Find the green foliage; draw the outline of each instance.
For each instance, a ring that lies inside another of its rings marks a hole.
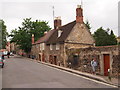
[[[85,23],[86,26],[89,30],[90,32],[91,27],[89,21],[87,19]]]
[[[117,40],[115,34],[114,36],[113,30],[111,30],[110,37],[110,44],[112,45],[116,45],[117,44]]]
[[[47,31],[51,29],[48,25],[48,22],[42,21],[37,21],[39,20],[33,21],[31,21],[31,18],[22,19],[24,20],[22,23],[22,27],[18,27],[18,29],[17,29],[12,30],[11,34],[10,35],[8,35],[12,37],[11,42],[15,42],[19,47],[19,48],[23,50],[27,53],[31,51],[32,44],[31,40],[32,34],[34,34],[35,40],[36,41],[41,37],[43,36],[45,31]]]
[[[0,44],[1,44],[0,49],[5,49],[6,46],[7,40],[6,38],[8,36],[8,32],[7,32],[6,26],[4,21],[0,19],[0,40],[1,41]],[[1,43],[2,43],[2,44]]]
[[[94,35],[93,35],[95,39],[96,45],[97,46],[103,46],[112,45],[116,45],[117,43],[116,37],[115,36],[112,30],[111,31],[110,35],[109,32],[110,30],[109,29],[105,30],[101,27],[99,29],[98,28],[96,32],[94,32]]]
[[[120,45],[120,42],[117,44]]]

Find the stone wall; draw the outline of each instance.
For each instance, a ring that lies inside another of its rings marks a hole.
[[[79,48],[77,49],[82,48],[92,47],[94,45],[84,44],[72,43],[65,43],[65,48],[69,49],[73,48],[76,49]]]
[[[37,45],[33,45],[31,51],[30,55],[31,59],[33,56],[36,60],[37,59],[39,58],[38,54],[39,56],[40,48],[40,44],[35,44]]]
[[[102,68],[100,64],[101,64],[101,57],[102,53],[106,52],[111,53],[111,57],[112,55],[111,59],[112,63],[111,65],[112,69],[111,67],[112,71],[112,76],[117,77],[118,75],[118,65],[119,59],[118,50],[118,46],[105,46],[103,47],[92,47],[86,48],[72,49],[68,49],[67,48],[66,53],[68,57],[68,58],[66,62],[70,62],[69,61],[73,63],[74,61],[75,54],[77,57],[78,55],[78,60],[77,65],[71,65],[71,67],[80,71],[91,73],[92,73],[91,63],[90,65],[90,63],[93,58],[96,58],[98,63],[97,72],[97,74],[101,74]]]
[[[103,67],[102,63],[103,65],[102,55],[105,53],[109,53],[111,58],[110,57],[111,62],[110,66],[112,71],[111,72],[113,77],[117,77],[118,76],[118,72],[120,67],[120,62],[119,58],[120,59],[118,51],[120,51],[118,47],[119,46],[109,46],[93,47],[88,46],[85,48],[84,46],[76,44],[77,45],[73,44],[75,45],[72,44],[60,44],[60,49],[58,50],[56,50],[56,45],[53,45],[53,50],[50,50],[50,45],[45,45],[45,50],[41,51],[40,49],[40,45],[38,44],[32,46],[32,50],[31,55],[35,55],[37,60],[39,60],[39,54],[44,54],[45,60],[45,62],[55,64],[54,61],[49,61],[50,57],[51,54],[53,59],[54,56],[58,57],[56,59],[56,61],[57,65],[66,66],[64,67],[69,67],[69,62],[71,62],[71,64],[70,68],[71,68],[84,72],[92,73],[91,63],[90,65],[90,63],[93,58],[96,58],[98,63],[97,72],[97,74],[103,75],[103,70],[104,72],[102,65]],[[70,45],[70,47],[73,45],[73,49],[71,48],[69,48],[67,47]],[[78,47],[77,46],[82,48],[75,48]],[[76,59],[78,60],[75,60]]]
[[[49,62],[51,61],[49,61],[50,57],[51,54],[52,58],[52,60],[54,56],[58,57],[56,59],[57,66],[60,62],[61,65],[63,65],[64,54],[63,56],[64,52],[63,54],[63,46],[64,48],[63,44],[60,44],[60,49],[58,50],[56,50],[56,45],[57,44],[53,45],[53,50],[50,50],[50,45],[46,45],[46,48],[44,52],[46,60],[46,62],[51,63],[55,64],[54,63],[54,61]]]
[[[42,56],[44,53],[44,60],[45,62],[54,64],[54,61],[50,61],[49,58],[50,60],[50,55],[52,56],[52,60],[55,55],[57,58],[56,62],[58,66],[59,63],[61,66],[64,66],[64,44],[60,44],[60,49],[58,50],[56,50],[56,44],[53,45],[53,50],[50,50],[50,45],[46,45],[45,43],[45,50],[40,50],[40,44],[35,44],[37,45],[33,45],[31,51],[31,57],[32,55],[35,56],[36,59],[39,60],[40,60],[39,54],[40,55]]]
[[[65,41],[66,42],[72,42],[77,43],[90,44],[94,44],[94,39],[87,28],[85,24],[77,23],[76,24],[73,28],[69,35]]]

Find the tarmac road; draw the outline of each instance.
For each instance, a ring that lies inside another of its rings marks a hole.
[[[80,77],[71,73],[69,73],[65,71],[61,70],[45,65],[29,60],[31,59],[21,57],[19,56],[15,56],[8,59],[6,59],[5,66],[2,71],[2,87],[5,88],[114,88],[112,86],[97,82],[95,82],[91,80]]]

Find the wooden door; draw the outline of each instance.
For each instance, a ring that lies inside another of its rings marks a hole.
[[[110,69],[110,56],[111,55],[107,54],[102,55],[104,56],[104,75],[107,76],[108,76],[108,69]]]
[[[43,56],[45,56],[43,52],[42,57],[42,61],[44,62],[45,61],[45,57]]]
[[[39,61],[41,61],[41,54],[39,54]]]
[[[54,64],[57,65],[57,56],[54,56]]]
[[[52,65],[53,62],[53,58],[52,55],[49,55],[49,61]]]
[[[78,58],[80,58],[76,55],[74,55],[73,58],[73,64],[74,66],[78,65]]]

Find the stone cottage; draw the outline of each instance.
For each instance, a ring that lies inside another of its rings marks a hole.
[[[94,58],[96,58],[98,63],[97,72],[97,74],[108,76],[108,69],[110,69],[110,72],[112,76],[117,77],[120,73],[118,73],[120,65],[119,62],[120,62],[119,57],[120,59],[120,50],[119,46],[105,46],[95,47],[95,42],[91,34],[86,26],[83,21],[83,11],[80,5],[78,5],[76,11],[76,20],[65,25],[61,25],[62,21],[60,18],[60,17],[55,18],[54,23],[54,29],[44,33],[46,34],[38,40],[39,41],[34,42],[34,35],[32,35],[32,46],[31,55],[35,56],[36,59],[43,62],[49,63],[66,67],[68,67],[79,70],[85,72],[91,73],[92,71],[91,64],[90,66],[90,61]],[[68,64],[71,63],[71,65]]]
[[[45,35],[39,39],[39,40],[34,43],[34,35],[32,38],[33,45],[32,47],[31,54],[35,56],[37,60],[43,61],[46,62],[57,65],[61,65],[67,67],[68,55],[67,57],[66,50],[68,49],[75,48],[75,49],[79,48],[83,48],[92,47],[94,46],[94,40],[91,34],[86,26],[83,21],[83,10],[79,4],[76,9],[76,20],[67,24],[62,26],[61,24],[62,22],[60,18],[58,16],[54,21],[54,29],[49,31],[50,32],[45,33]]]

